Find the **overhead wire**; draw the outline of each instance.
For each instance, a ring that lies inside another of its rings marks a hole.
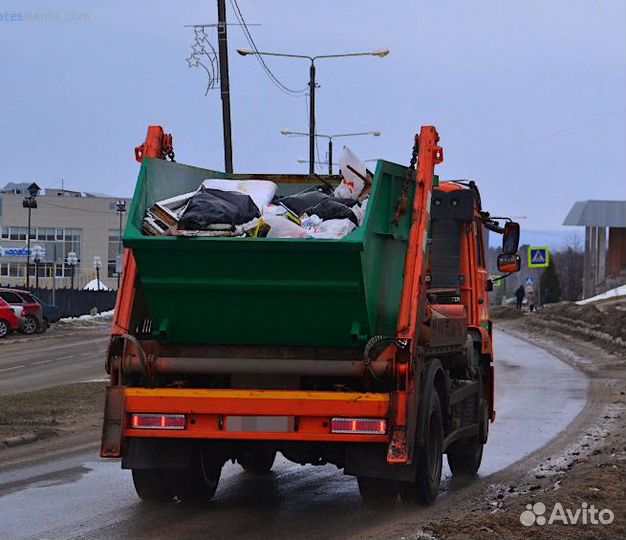
[[[259,52],[253,37],[245,21],[245,19],[237,2],[237,0],[230,0],[231,5],[246,38],[257,59],[263,70],[275,86],[285,93],[294,97],[299,97],[306,94],[310,89],[306,88],[296,90],[290,88],[283,83],[278,78],[269,67]]]

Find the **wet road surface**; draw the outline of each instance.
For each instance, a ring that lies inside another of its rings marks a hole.
[[[58,459],[33,462],[28,465],[0,471],[0,538],[204,538],[338,538],[357,535],[382,519],[363,507],[354,478],[345,476],[333,466],[316,467],[295,465],[279,457],[270,476],[252,477],[230,462],[224,468],[222,479],[215,498],[205,509],[192,509],[175,505],[155,506],[140,502],[134,493],[130,472],[120,470],[118,462],[100,460],[95,443],[93,449],[81,450]],[[492,427],[480,474],[484,476],[502,469],[544,445],[567,426],[584,406],[587,384],[585,377],[546,352],[499,331],[496,336],[497,366],[497,421]],[[463,489],[450,480],[447,470],[443,490]],[[445,505],[445,494],[439,497],[438,505]]]
[[[104,362],[109,327],[105,326],[99,333],[91,331],[82,337],[79,330],[66,336],[52,338],[47,336],[39,338],[34,337],[0,345],[0,395],[3,395],[41,389],[61,385],[106,377]]]

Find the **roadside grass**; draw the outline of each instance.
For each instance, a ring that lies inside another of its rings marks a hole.
[[[4,396],[0,396],[0,440],[10,437],[33,433],[40,439],[47,439],[65,433],[69,433],[84,429],[92,428],[101,424],[106,382],[87,382],[77,383],[40,390]]]

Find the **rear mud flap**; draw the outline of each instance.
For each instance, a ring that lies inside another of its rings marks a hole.
[[[121,457],[122,438],[122,434],[124,419],[124,394],[126,386],[107,386],[106,390],[104,415],[100,457]]]

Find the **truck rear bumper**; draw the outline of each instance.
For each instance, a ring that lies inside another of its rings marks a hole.
[[[367,434],[333,433],[331,427],[332,418],[349,418],[386,419],[389,413],[390,399],[389,394],[379,393],[351,393],[278,390],[196,389],[162,389],[124,388],[123,395],[122,437],[200,439],[318,441],[337,442],[369,442],[388,443],[390,434]],[[184,427],[176,429],[158,429],[133,427],[132,416],[139,414],[185,415]],[[270,431],[273,420],[278,429]],[[105,452],[103,446],[103,455],[112,456]]]

